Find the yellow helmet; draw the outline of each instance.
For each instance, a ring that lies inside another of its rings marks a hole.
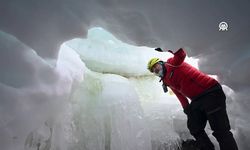
[[[150,72],[152,72],[152,69],[154,65],[160,61],[162,61],[158,58],[154,58],[150,59],[150,61],[148,62],[148,66],[147,67]]]

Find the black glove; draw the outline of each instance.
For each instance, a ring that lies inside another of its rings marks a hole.
[[[191,109],[190,105],[187,105],[183,110],[183,112],[187,115],[189,115],[191,111]]]
[[[158,47],[159,48],[155,48],[155,50],[159,52],[163,52],[163,50],[162,49]]]
[[[167,85],[163,84],[162,85],[164,93],[167,93],[168,91]]]
[[[156,51],[161,52],[165,52],[163,51],[167,52],[166,51],[171,53],[174,54],[176,54],[171,50],[162,50],[162,49],[158,47],[159,48],[155,48]]]
[[[167,51],[173,54],[176,54],[171,50],[169,50]]]

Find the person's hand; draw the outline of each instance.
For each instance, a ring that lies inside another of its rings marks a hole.
[[[169,52],[173,54],[175,53],[171,50],[168,50],[168,52]]]
[[[165,51],[172,53],[173,54],[175,53],[171,50],[164,50],[159,47],[154,49],[159,52],[167,52]]]
[[[187,115],[189,115],[191,111],[191,109],[190,105],[187,105],[183,110],[183,112]]]
[[[168,91],[167,85],[163,84],[162,85],[162,86],[164,93],[167,93]]]
[[[162,49],[158,47],[159,48],[155,48],[155,50],[159,52],[163,52],[163,50]]]

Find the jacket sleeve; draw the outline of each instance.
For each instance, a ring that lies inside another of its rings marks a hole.
[[[177,52],[173,53],[174,55],[174,56],[171,60],[172,64],[176,66],[181,65],[184,61],[186,56],[186,52],[182,49],[184,48],[180,48]]]
[[[179,100],[183,108],[183,109],[187,107],[189,104],[188,99],[183,95],[179,92],[178,91],[171,88],[172,90],[175,94]]]

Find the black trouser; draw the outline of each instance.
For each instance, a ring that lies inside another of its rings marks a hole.
[[[233,136],[231,132],[230,131],[230,126],[228,116],[226,110],[226,104],[225,102],[226,98],[224,93],[222,89],[220,87],[220,89],[210,92],[195,100],[193,100],[189,106],[189,111],[187,115],[188,117],[187,125],[190,132],[195,138],[201,150],[214,150],[214,146],[208,137],[204,129],[208,120],[211,128],[213,131],[213,135],[217,140],[219,142],[220,150],[238,150],[237,145]]]

